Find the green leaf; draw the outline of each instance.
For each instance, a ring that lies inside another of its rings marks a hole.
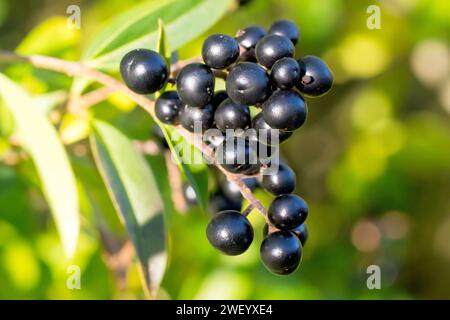
[[[185,0],[181,1],[171,0],[163,0],[158,2],[152,1],[118,16],[108,24],[94,41],[83,56],[83,60],[91,67],[107,70],[117,70],[121,59],[128,52],[137,48],[155,48],[158,40],[158,19],[163,19],[170,48],[175,50],[197,37],[217,22],[226,12],[233,0]]]
[[[118,214],[123,220],[138,257],[142,271],[146,290],[151,296],[155,296],[163,277],[167,261],[166,244],[166,237],[163,213],[163,203],[152,171],[145,159],[135,148],[130,140],[115,128],[104,122],[94,121],[94,133],[91,137],[91,145],[96,163]]]
[[[16,129],[23,147],[27,150],[33,160],[40,179],[43,191],[51,209],[66,255],[72,257],[76,247],[79,231],[80,221],[76,183],[74,175],[64,148],[58,138],[56,131],[41,111],[34,105],[31,97],[21,88],[4,75],[0,73],[0,93],[4,100],[6,106],[14,118]]]
[[[163,132],[173,157],[177,164],[180,170],[194,189],[197,195],[201,209],[205,212],[207,212],[209,195],[208,190],[208,172],[207,167],[203,160],[201,153],[193,146],[187,143],[183,137],[175,133],[172,127],[166,126],[157,120],[157,122]],[[180,149],[180,146],[182,150],[189,150],[190,156],[188,157],[200,160],[200,164],[186,164],[190,162],[182,159],[183,156],[188,156],[188,155],[179,153],[177,149]],[[197,153],[196,156],[192,154]]]
[[[156,50],[165,60],[168,66],[168,69],[170,69],[171,55],[171,51],[170,49],[167,35],[165,31],[164,23],[162,19],[158,19],[158,39],[157,43]]]

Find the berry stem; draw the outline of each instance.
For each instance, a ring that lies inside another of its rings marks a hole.
[[[254,208],[252,204],[248,205],[246,209],[241,213],[244,216],[248,216]]]
[[[148,112],[152,118],[156,119],[154,108],[154,102],[145,96],[135,93],[120,81],[100,71],[91,68],[78,62],[74,62],[46,56],[36,55],[25,56],[6,51],[0,51],[0,62],[9,63],[21,62],[28,63],[37,68],[50,70],[62,73],[71,76],[83,76],[94,80],[108,88],[112,91],[120,91],[125,94],[130,98],[138,105]],[[232,174],[225,170],[217,161],[214,155],[214,151],[194,134],[186,130],[180,126],[175,126],[176,130],[191,144],[200,150],[205,155],[213,160],[214,164],[225,176],[230,181],[238,186],[243,197],[267,219],[267,210],[253,194],[251,190],[246,186],[243,180],[244,176],[240,174]],[[180,61],[173,66],[173,70],[180,68],[185,62]]]

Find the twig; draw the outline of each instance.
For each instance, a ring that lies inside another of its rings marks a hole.
[[[141,153],[145,155],[150,155],[154,156],[159,154],[161,150],[157,143],[156,143],[152,140],[143,141],[135,140],[134,139],[133,143],[136,149]]]
[[[248,205],[247,207],[242,213],[243,216],[248,216],[250,213],[254,208],[252,204]]]
[[[145,110],[155,119],[154,102],[145,96],[134,93],[120,81],[104,73],[86,66],[77,62],[73,62],[45,56],[38,55],[24,56],[9,52],[0,51],[0,62],[22,62],[29,63],[33,66],[66,74],[70,76],[81,76],[90,78],[115,91],[120,91],[128,95],[131,99]],[[179,126],[175,126],[176,130],[185,138],[187,142],[191,143],[208,157],[212,159],[214,163],[223,173],[228,180],[234,183],[238,186],[243,197],[246,199],[267,219],[267,211],[264,207],[242,180],[245,176],[238,174],[232,174],[227,171],[217,162],[212,149],[202,142],[201,137],[200,139],[190,132]]]
[[[187,210],[187,204],[184,196],[182,179],[178,167],[171,157],[171,153],[169,150],[165,152],[165,159],[166,165],[168,172],[168,176],[169,182],[173,189],[172,195],[172,200],[175,208],[178,212],[183,213]]]
[[[81,112],[94,105],[101,102],[107,98],[117,90],[108,87],[104,87],[97,89],[86,94],[76,99],[70,100],[67,106],[68,111],[74,113],[82,111]]]

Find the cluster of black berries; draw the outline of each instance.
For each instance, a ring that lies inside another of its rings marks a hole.
[[[306,56],[298,60],[294,58],[295,48],[300,36],[299,28],[291,21],[281,20],[274,23],[267,32],[259,26],[251,26],[239,31],[235,38],[222,34],[212,35],[204,41],[202,49],[203,63],[191,63],[181,69],[174,80],[176,91],[165,91],[155,102],[155,111],[158,119],[165,124],[179,125],[192,132],[201,132],[206,142],[216,150],[216,157],[225,169],[232,173],[250,176],[260,175],[261,186],[276,197],[268,209],[268,220],[270,225],[265,228],[265,238],[261,246],[261,257],[264,264],[269,270],[277,274],[288,274],[294,271],[300,263],[303,245],[308,237],[304,222],[308,214],[308,206],[303,199],[293,194],[296,182],[295,174],[286,164],[280,163],[279,170],[269,175],[262,168],[271,163],[273,151],[306,121],[307,108],[303,95],[311,97],[321,96],[330,90],[334,77],[325,62],[314,56]],[[170,73],[163,58],[154,51],[143,49],[130,51],[123,59],[120,68],[123,79],[130,89],[140,94],[150,94],[162,89],[168,80]],[[253,239],[253,227],[237,206],[229,208],[217,207],[222,210],[213,217],[207,228],[207,236],[211,244],[225,254],[238,255],[247,250]],[[216,75],[226,80],[226,91],[215,92]],[[262,110],[251,118],[250,107]],[[206,137],[208,129],[214,129],[220,133]],[[263,155],[260,146],[269,146],[268,152]],[[251,129],[257,134],[249,135],[244,133]],[[235,132],[230,138],[229,130]]]

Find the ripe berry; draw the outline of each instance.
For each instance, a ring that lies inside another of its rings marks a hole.
[[[244,173],[258,165],[257,157],[256,152],[253,148],[251,148],[248,140],[243,138],[233,137],[226,140],[219,146],[217,148],[215,153],[217,161],[228,171],[234,173]]]
[[[222,102],[228,98],[228,95],[226,91],[224,90],[219,90],[221,91],[216,91],[211,101],[212,106],[213,104],[214,109],[218,109],[217,108]]]
[[[242,195],[241,195],[239,187],[235,184],[226,179],[223,179],[220,184],[221,190],[226,197],[231,200],[236,202],[241,201],[242,201]],[[255,189],[258,183],[256,179],[257,178],[244,178],[243,181],[248,188],[252,191]]]
[[[325,62],[319,58],[314,56],[305,56],[299,63],[304,67],[304,73],[301,78],[297,85],[298,90],[308,96],[315,97],[320,96],[326,93],[331,89],[333,82],[333,75]]]
[[[264,69],[255,63],[247,62],[242,62],[232,69],[228,75],[226,82],[226,90],[230,98],[235,102],[240,104],[253,105],[262,102],[268,97],[270,90],[270,83],[269,78]]]
[[[277,172],[269,175],[263,175],[262,184],[263,188],[270,193],[276,196],[286,194],[290,194],[295,190],[296,182],[296,178],[295,174],[291,168],[284,164],[280,164],[279,168]]]
[[[250,126],[251,120],[249,108],[247,105],[236,104],[232,100],[228,98],[221,103],[215,112],[214,118],[217,128],[224,132],[228,129],[234,129],[232,130],[241,129],[245,129]]]
[[[286,131],[293,131],[303,125],[307,116],[307,107],[305,101],[300,95],[293,91],[276,91],[271,96],[262,106],[262,112],[264,120],[270,127]]]
[[[213,123],[214,111],[212,105],[208,104],[203,108],[199,108],[193,107],[186,105],[181,108],[179,116],[179,120],[182,126],[189,131],[194,132],[197,127],[204,131],[212,127]],[[197,122],[197,126],[195,125]]]
[[[215,216],[211,220],[207,227],[206,231],[209,242],[217,249],[228,255],[239,255],[246,251],[252,242],[253,238],[253,229],[250,223],[245,216],[244,216],[238,211],[229,210],[220,212]]]
[[[236,35],[236,39],[240,46],[247,50],[253,49],[261,38],[265,36],[266,32],[265,31],[262,27],[258,26],[251,26],[244,29],[238,31]]]
[[[272,35],[267,35],[258,41],[255,51],[257,60],[259,63],[269,69],[270,69],[275,62],[282,58],[287,57],[293,57],[295,49],[293,43],[287,38],[281,35],[271,34]]]
[[[219,191],[211,197],[209,202],[208,205],[209,211],[214,215],[218,213],[219,212],[227,210],[241,210],[242,204],[242,199],[236,201],[228,198],[228,197],[224,195],[222,191]]]
[[[215,69],[221,69],[225,68],[229,66],[237,60],[240,52],[238,42],[233,38],[223,34],[216,34],[208,37],[203,44],[202,51],[202,56],[205,63],[208,66]]]
[[[177,124],[178,120],[179,110],[181,109],[182,103],[178,96],[177,91],[166,91],[156,100],[155,105],[155,112],[158,119],[162,122],[168,124]]]
[[[186,201],[188,205],[194,206],[198,204],[197,194],[196,193],[194,188],[189,184],[185,184],[183,187],[183,194]]]
[[[268,212],[268,218],[272,225],[281,230],[291,230],[297,227],[305,221],[307,217],[308,213],[308,207],[305,201],[300,197],[296,195],[290,194],[284,194],[276,197],[272,202],[269,207]]]
[[[284,36],[291,40],[294,45],[297,43],[300,36],[300,32],[299,29],[295,23],[291,21],[287,20],[280,20],[273,23],[268,32],[270,34],[275,34],[279,35]]]
[[[302,247],[299,240],[292,232],[286,231],[278,231],[268,235],[262,242],[260,251],[262,262],[269,271],[279,275],[286,275],[295,271],[300,263],[302,255]]]
[[[253,118],[252,123],[252,128],[256,130],[256,136],[258,141],[266,145],[274,145],[279,144],[283,142],[289,138],[293,133],[288,131],[283,131],[276,129],[271,128],[265,121],[261,112]]]
[[[192,107],[202,107],[208,104],[211,100],[214,94],[215,78],[209,67],[200,63],[193,63],[184,67],[177,76],[176,83],[178,94],[182,101]]]
[[[161,56],[155,51],[144,49],[138,49],[128,52],[122,59],[120,65],[120,72],[123,79],[128,88],[137,93],[142,94],[151,94],[161,89],[166,83],[168,76],[168,72],[166,63],[162,56]]]
[[[287,57],[276,61],[272,67],[271,72],[271,79],[276,86],[280,89],[286,90],[294,87],[298,82],[300,78],[301,74],[300,65],[296,60],[292,58]]]
[[[301,224],[301,225],[294,229],[290,230],[290,232],[294,233],[299,239],[302,245],[302,247],[306,244],[308,237],[308,231],[307,227],[305,223]],[[266,237],[268,234],[269,229],[269,225],[266,223],[263,228],[263,237]]]

